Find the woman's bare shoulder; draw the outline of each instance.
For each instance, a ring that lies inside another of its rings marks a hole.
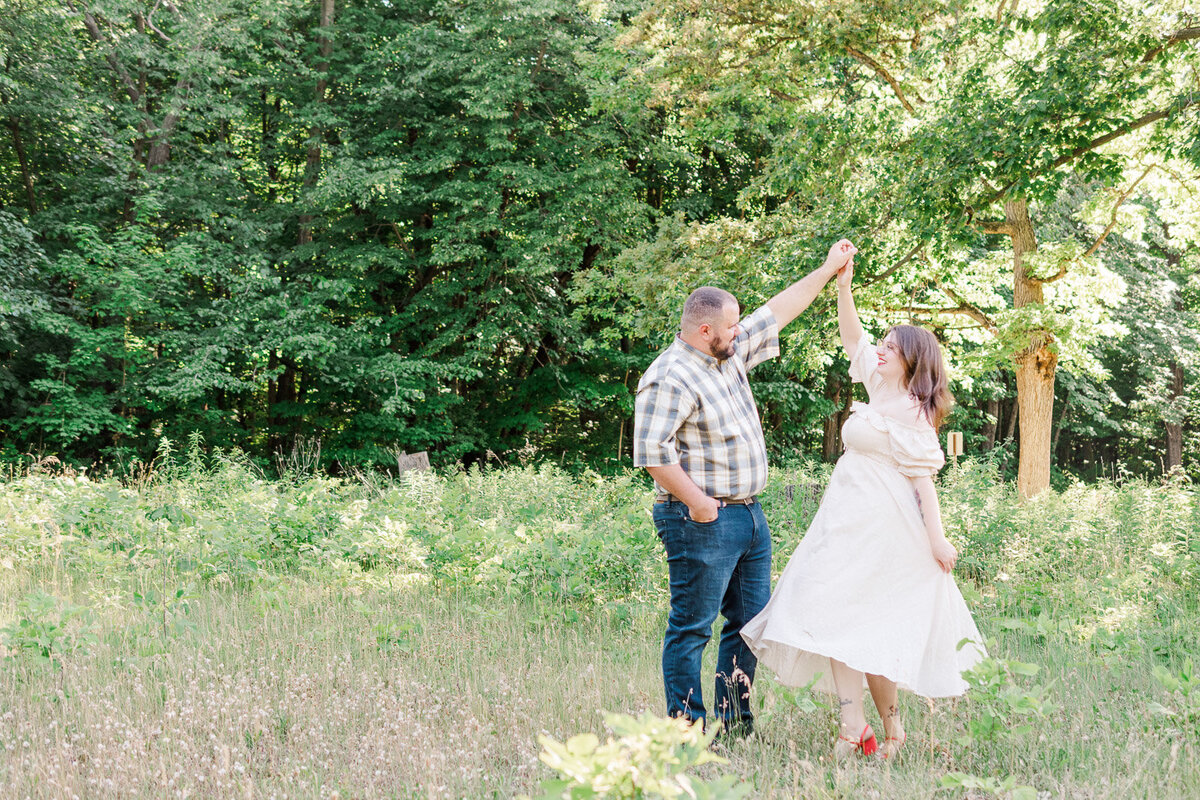
[[[929,422],[926,414],[920,403],[910,395],[897,395],[877,402],[872,402],[871,407],[883,415],[910,426],[917,427],[928,426]]]

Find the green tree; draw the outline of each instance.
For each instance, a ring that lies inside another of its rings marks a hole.
[[[608,77],[604,44],[627,10],[589,11],[568,0],[263,3],[253,0],[211,0],[185,6],[129,0],[101,6],[5,1],[13,12],[0,18],[5,60],[0,95],[10,126],[0,156],[6,165],[0,202],[22,206],[23,222],[47,256],[44,286],[52,301],[3,364],[35,402],[12,407],[11,434],[22,447],[39,445],[85,458],[153,450],[155,439],[200,430],[212,444],[241,445],[264,457],[305,437],[322,438],[329,463],[388,463],[393,449],[430,449],[443,461],[524,447],[590,447],[588,431],[626,403],[631,356],[619,347],[594,347],[595,319],[575,314],[571,277],[642,237],[648,223],[647,172],[668,160],[653,153],[654,115],[626,104],[619,115],[592,102]],[[657,188],[686,180],[653,178]]]
[[[729,96],[753,97],[777,107],[767,113],[790,124],[743,203],[769,247],[803,227],[807,235],[842,223],[870,241],[876,258],[864,259],[864,277],[882,308],[930,314],[935,327],[947,327],[946,315],[965,316],[995,336],[988,355],[1001,358],[1015,372],[1020,420],[1020,491],[1029,496],[1048,486],[1055,377],[1062,352],[1083,360],[1105,330],[1103,309],[1120,300],[1104,287],[1112,277],[1092,246],[1039,237],[1037,217],[1072,197],[1086,203],[1088,193],[1063,193],[1068,182],[1089,187],[1122,187],[1122,202],[1136,183],[1137,166],[1195,155],[1195,50],[1185,45],[1200,35],[1193,17],[1171,4],[1099,4],[1084,0],[1057,0],[1039,4],[925,3],[842,3],[826,6],[803,3],[718,2],[706,5],[660,0],[639,19],[639,36],[626,39],[641,58],[643,76],[664,95],[687,95],[697,119],[719,112]],[[1000,271],[983,236],[1008,236],[1007,268]],[[1089,287],[1090,298],[1049,288],[1068,279]],[[987,294],[990,309],[968,295]]]

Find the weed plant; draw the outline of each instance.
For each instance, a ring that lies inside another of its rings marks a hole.
[[[237,455],[206,456],[194,445],[180,457],[168,452],[135,483],[40,471],[0,482],[0,783],[13,797],[484,797],[541,796],[556,776],[539,758],[542,742],[606,735],[604,711],[638,716],[663,711],[659,657],[667,604],[665,563],[649,517],[651,492],[642,475],[572,475],[550,465],[338,480],[299,469],[273,481]],[[696,785],[735,780],[753,786],[752,797],[991,797],[1182,798],[1200,796],[1200,682],[1192,669],[1200,650],[1200,506],[1186,481],[1076,484],[1023,503],[986,463],[965,461],[942,472],[940,490],[947,533],[963,552],[956,574],[990,647],[966,698],[933,702],[903,696],[909,743],[897,764],[830,761],[835,713],[825,696],[781,686],[765,670],[756,681],[757,733],[748,740],[722,739],[720,760],[696,766]],[[780,571],[816,509],[829,468],[812,464],[776,471],[763,497]]]

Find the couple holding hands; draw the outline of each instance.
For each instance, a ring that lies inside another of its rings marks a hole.
[[[960,673],[983,659],[982,639],[950,573],[958,555],[944,535],[933,477],[944,462],[936,430],[952,404],[942,353],[932,332],[911,325],[895,325],[878,344],[866,336],[852,296],[854,245],[843,239],[832,246],[823,264],[743,319],[734,295],[714,287],[700,287],[685,300],[678,337],[648,368],[637,387],[633,463],[650,471],[658,492],[652,516],[667,555],[671,601],[662,659],[668,713],[699,721],[714,716],[730,731],[748,733],[754,728],[749,689],[759,662],[771,667],[782,684],[814,686],[838,696],[841,724],[834,755],[897,755],[906,740],[897,697],[899,687],[930,698],[961,695],[967,687]],[[771,593],[771,536],[757,496],[767,482],[767,455],[759,416],[747,379],[747,370],[779,354],[779,331],[800,314],[836,275],[840,340],[849,359],[851,380],[865,384],[869,403],[856,403],[842,431],[845,446],[813,521]],[[725,619],[717,656],[714,711],[707,712],[700,684],[701,657],[719,612]],[[866,717],[863,686],[868,687],[883,726],[882,746]],[[966,638],[978,646],[957,646]]]

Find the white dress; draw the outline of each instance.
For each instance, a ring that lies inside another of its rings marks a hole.
[[[740,631],[761,664],[770,667],[784,685],[804,686],[819,674],[815,687],[833,693],[830,656],[863,673],[884,675],[906,689],[927,697],[958,696],[968,689],[960,674],[985,656],[979,632],[952,576],[942,571],[934,559],[911,478],[934,475],[945,462],[935,430],[926,423],[915,425],[886,417],[863,403],[856,403],[842,431],[846,450],[838,462],[810,527],[792,555],[767,606]],[[851,362],[850,378],[865,383],[871,397],[884,385],[876,373],[878,356],[865,336]],[[964,638],[974,643],[957,647]]]

